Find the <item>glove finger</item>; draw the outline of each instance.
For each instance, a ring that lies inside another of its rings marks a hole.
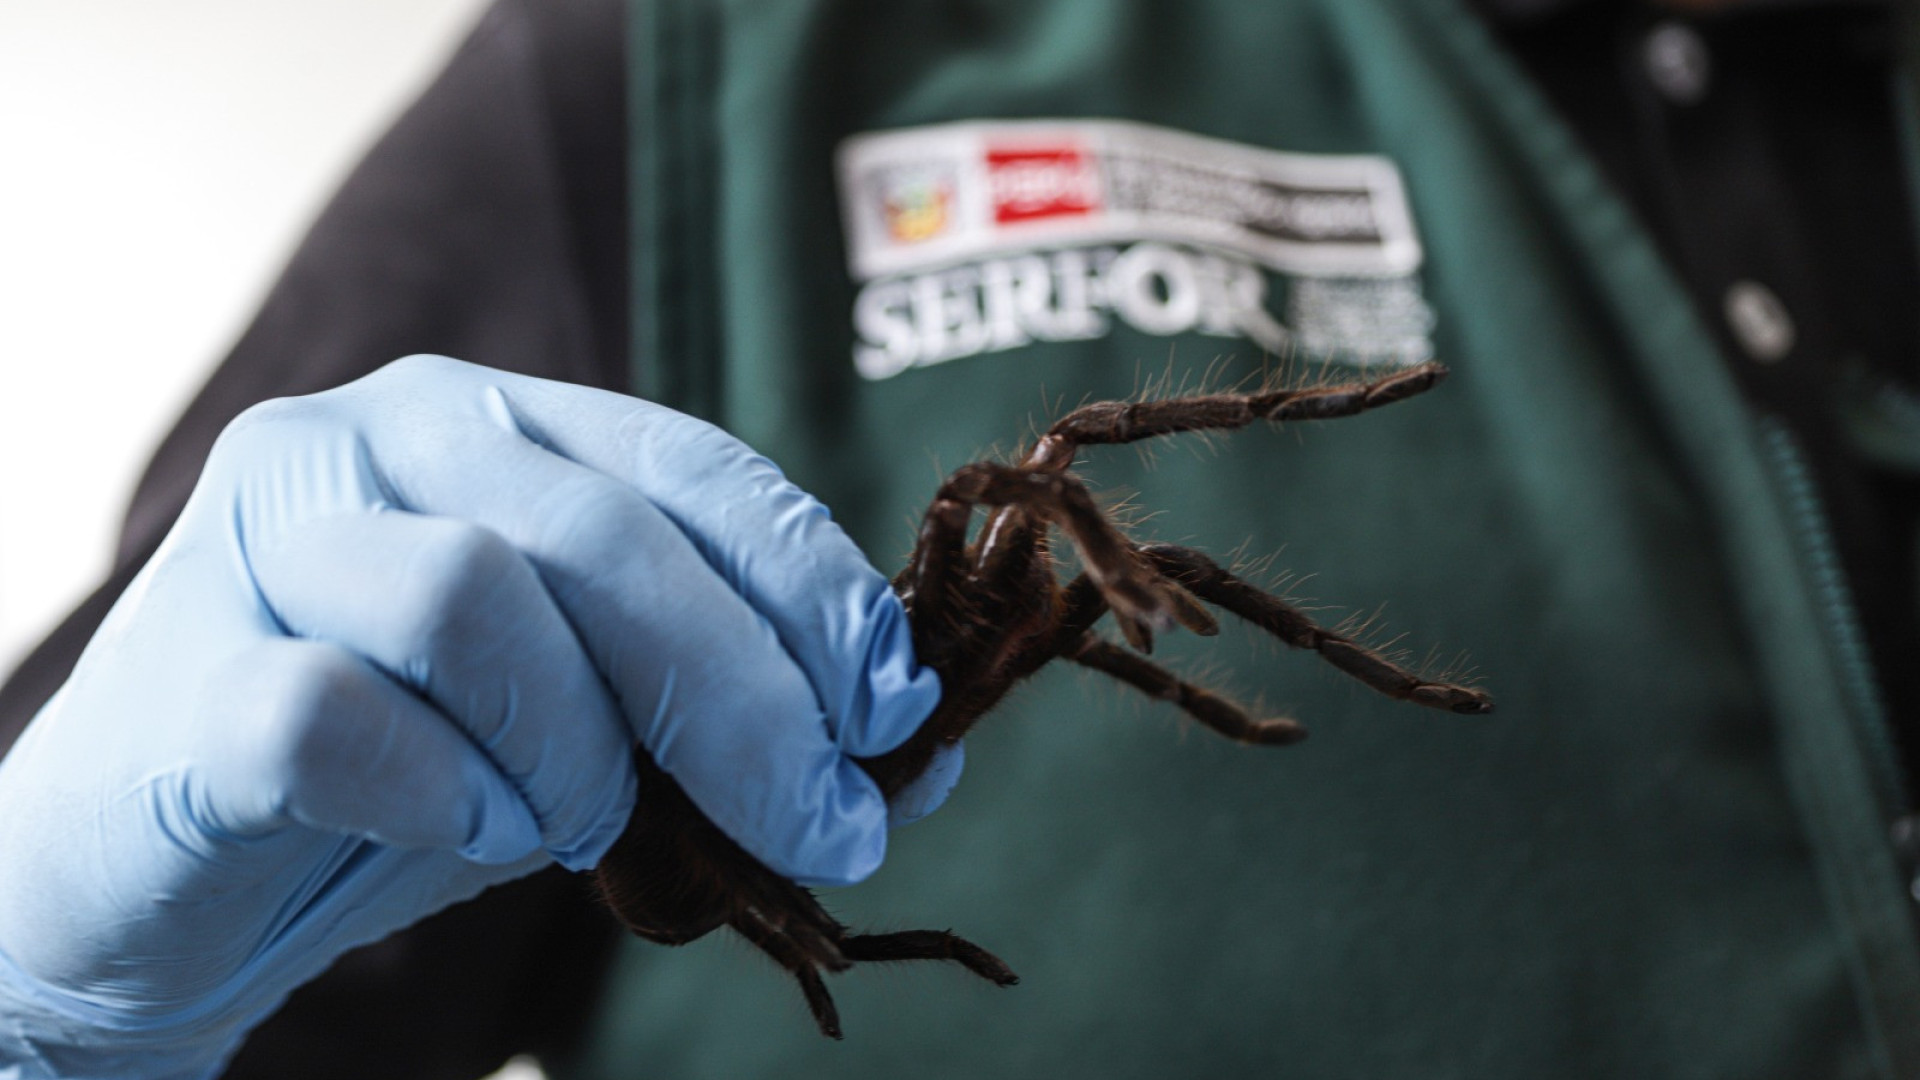
[[[894,795],[889,804],[889,825],[896,827],[910,824],[931,814],[944,803],[957,783],[964,766],[964,743],[955,743],[937,750],[928,768]]]
[[[269,638],[232,661],[215,681],[228,718],[197,757],[197,771],[204,777],[205,805],[188,809],[204,818],[211,834],[260,835],[290,823],[369,838],[396,846],[452,849],[477,862],[492,864],[521,860],[540,846],[539,826],[514,789],[464,733],[444,715],[345,649],[323,642]]]
[[[738,440],[710,424],[650,403],[432,358],[419,358],[419,377],[461,377],[478,383],[477,408],[491,420],[572,461],[619,480],[642,494],[684,533],[707,564],[770,625],[781,644],[806,674],[823,708],[830,731],[848,754],[871,757],[894,749],[916,730],[940,699],[937,675],[916,663],[905,613],[889,585],[818,501],[785,479],[778,467]]]
[[[646,498],[624,483],[564,458],[496,425],[471,425],[442,434],[429,444],[398,438],[377,448],[384,485],[401,504],[418,511],[470,520],[500,535],[530,562],[619,701],[635,735],[714,823],[770,867],[797,880],[819,884],[849,883],[869,875],[884,855],[886,808],[876,786],[834,743],[811,681],[784,647],[768,621],[710,566],[686,535]],[[487,462],[486,484],[472,482],[475,461]]]
[[[276,617],[298,637],[332,642],[372,662],[389,677],[426,697],[461,728],[525,801],[554,857],[573,870],[592,867],[619,835],[633,804],[635,781],[630,755],[631,737],[617,705],[532,567],[502,537],[466,522],[397,512],[322,518],[249,553],[256,580]]]
[[[815,498],[788,481],[773,463],[721,430],[681,414],[636,402],[608,439],[582,439],[574,430],[538,423],[538,399],[526,411],[533,436],[563,455],[633,484],[687,535],[711,567],[764,616],[816,688],[836,739],[848,754],[865,757],[887,753],[906,740],[939,702],[938,676],[917,663],[905,611],[890,586]]]

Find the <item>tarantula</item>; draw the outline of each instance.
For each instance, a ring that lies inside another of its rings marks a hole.
[[[1336,668],[1389,697],[1459,713],[1488,713],[1493,701],[1480,689],[1423,679],[1349,636],[1318,626],[1300,610],[1239,579],[1196,550],[1167,544],[1135,544],[1108,518],[1070,468],[1082,446],[1134,442],[1182,432],[1237,429],[1257,422],[1348,417],[1428,390],[1447,374],[1430,363],[1360,383],[1085,405],[1053,424],[1015,464],[982,461],[963,466],[946,478],[925,515],[911,559],[892,584],[909,613],[918,658],[941,675],[944,698],[914,737],[893,752],[860,762],[890,799],[925,770],[939,748],[954,744],[1017,683],[1056,658],[1070,659],[1176,705],[1201,723],[1234,740],[1267,746],[1296,742],[1305,730],[1289,718],[1256,718],[1227,698],[1181,679],[1145,658],[1156,634],[1178,624],[1204,636],[1217,632],[1216,621],[1199,600],[1226,610],[1295,647],[1313,650]],[[1011,968],[989,952],[947,931],[854,934],[825,911],[808,890],[768,870],[707,820],[677,784],[638,749],[639,800],[626,831],[594,874],[601,896],[636,935],[663,944],[683,944],[728,925],[795,975],[822,1033],[840,1039],[838,1013],[821,976],[866,961],[949,959],[999,986],[1018,982]],[[1083,571],[1064,587],[1057,579],[1049,534],[1057,526],[1076,548]],[[1092,632],[1096,621],[1110,612],[1131,651]],[[987,508],[986,521],[969,540],[974,508]]]

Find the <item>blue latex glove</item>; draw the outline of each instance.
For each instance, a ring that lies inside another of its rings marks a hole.
[[[575,870],[593,866],[623,828],[635,795],[628,749],[637,736],[714,822],[775,870],[811,884],[849,883],[871,873],[883,855],[889,810],[850,757],[883,753],[907,738],[938,700],[937,679],[917,667],[898,600],[821,507],[741,443],[703,422],[621,396],[416,356],[339,390],[251,409],[223,435],[181,520],[105,621],[73,675],[0,766],[0,1077],[197,1077],[214,1075],[248,1029],[342,952],[556,859]]]

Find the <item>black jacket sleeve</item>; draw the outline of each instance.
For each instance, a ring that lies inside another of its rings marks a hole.
[[[99,621],[178,515],[218,433],[237,413],[264,399],[315,392],[353,380],[404,354],[431,351],[518,372],[617,389],[627,385],[624,33],[621,0],[499,0],[433,84],[369,153],[317,220],[252,323],[156,453],[133,497],[109,579],[33,652],[0,691],[0,753],[64,679]],[[496,890],[383,942],[349,954],[257,1031],[229,1070],[228,1077],[477,1077],[494,1069],[511,1053],[563,1046],[587,1018],[614,932],[574,878],[551,871]]]

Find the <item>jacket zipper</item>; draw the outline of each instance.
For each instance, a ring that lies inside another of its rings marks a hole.
[[[1762,436],[1772,470],[1780,484],[1803,558],[1812,580],[1825,638],[1834,648],[1850,713],[1859,718],[1886,806],[1908,816],[1902,822],[1916,821],[1901,766],[1904,749],[1894,737],[1883,692],[1867,645],[1852,588],[1847,580],[1811,467],[1796,435],[1782,422],[1769,416],[1759,420]],[[1920,830],[1915,830],[1915,859],[1920,861]]]

